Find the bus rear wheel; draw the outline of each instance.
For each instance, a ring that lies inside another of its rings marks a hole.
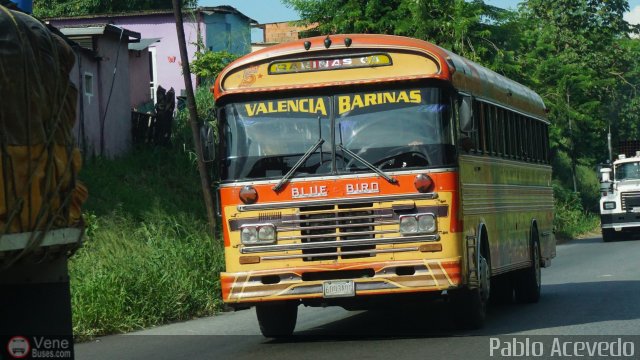
[[[256,305],[256,313],[261,332],[265,337],[272,338],[279,338],[288,337],[292,335],[296,325],[298,309],[298,304],[294,302],[278,302],[274,303],[268,303]]]
[[[510,304],[513,302],[514,290],[513,278],[510,273],[501,275],[495,276],[491,278],[491,292],[490,303],[494,305],[501,305]]]
[[[520,271],[517,275],[517,279],[515,285],[515,295],[517,303],[536,303],[539,301],[541,289],[541,277],[540,254],[540,247],[536,228],[532,232],[531,255],[532,263],[530,267]]]

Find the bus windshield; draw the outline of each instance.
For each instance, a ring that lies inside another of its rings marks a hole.
[[[454,163],[454,131],[451,120],[450,101],[444,98],[441,88],[422,88],[339,94],[334,96],[318,97],[297,97],[227,104],[224,108],[221,139],[223,148],[221,180],[226,181],[282,178],[320,140],[324,140],[322,146],[304,160],[293,176],[319,176],[344,173],[371,171],[360,159],[383,171],[448,166]],[[353,158],[349,152],[359,155],[360,160]],[[336,164],[331,163],[335,152]]]
[[[444,101],[441,89],[437,88],[387,91],[372,93],[356,93],[337,96],[336,132],[337,142],[374,166],[382,170],[399,170],[420,167],[438,167],[450,165],[454,162],[454,134],[451,120],[449,100]],[[368,170],[362,163],[337,150],[338,159],[337,166],[339,172],[355,172]]]

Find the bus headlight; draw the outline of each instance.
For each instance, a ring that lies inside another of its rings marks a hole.
[[[405,216],[400,216],[400,232],[403,234],[414,234],[418,232],[418,222],[417,218],[413,215],[403,215]]]
[[[242,244],[247,245],[255,245],[270,244],[276,242],[276,230],[274,224],[262,224],[260,225],[245,225],[241,227],[241,240]]]
[[[437,225],[435,217],[435,215],[431,214],[423,214],[417,216],[418,222],[418,228],[419,232],[430,233],[434,233],[437,229]]]
[[[607,201],[603,203],[603,208],[606,210],[612,210],[616,208],[616,203],[611,201]]]
[[[419,214],[415,215],[404,215],[400,216],[399,220],[400,226],[400,230],[401,234],[406,235],[416,234],[435,233],[437,230],[437,225],[436,218],[434,214]]]

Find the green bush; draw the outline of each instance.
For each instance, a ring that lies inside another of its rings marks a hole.
[[[76,336],[80,338],[134,330],[158,324],[212,314],[221,309],[219,273],[224,265],[223,245],[208,232],[205,212],[197,173],[187,155],[183,151],[162,148],[152,149],[142,148],[127,156],[113,161],[97,159],[86,164],[80,176],[89,188],[90,196],[86,204],[87,238],[84,245],[70,261],[70,268],[74,329]]]
[[[576,174],[578,189],[580,195],[580,199],[584,209],[590,212],[597,213],[599,212],[600,187],[598,176],[594,168],[589,167],[582,165],[578,165],[576,168]]]
[[[555,208],[554,227],[556,230],[556,236],[560,239],[570,239],[574,238],[578,235],[594,230],[599,226],[599,219],[597,215],[593,213],[584,210],[579,194],[565,188],[556,180],[553,184]]]

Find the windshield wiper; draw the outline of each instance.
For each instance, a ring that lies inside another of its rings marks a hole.
[[[325,141],[324,139],[320,138],[312,147],[308,149],[305,153],[298,161],[283,177],[272,189],[276,192],[279,192],[288,181],[295,173],[300,166],[313,154],[322,146]]]
[[[381,170],[366,160],[362,158],[350,150],[346,148],[341,144],[337,144],[340,150],[346,153],[365,166],[392,184],[396,184],[398,183],[397,179],[391,177]]]

